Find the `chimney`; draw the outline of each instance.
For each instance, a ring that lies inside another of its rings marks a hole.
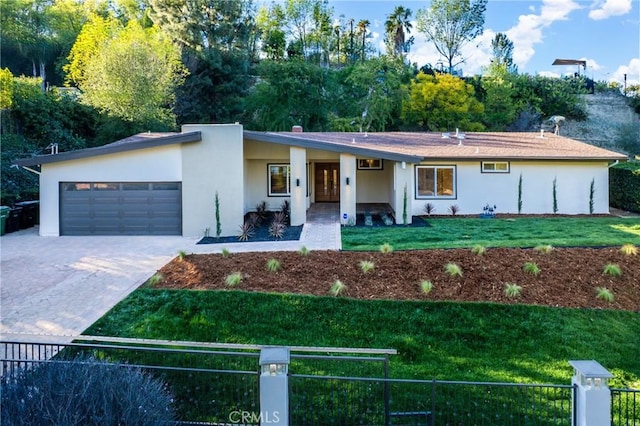
[[[302,133],[303,131],[303,127],[299,125],[296,125],[292,127],[292,132],[297,133]]]

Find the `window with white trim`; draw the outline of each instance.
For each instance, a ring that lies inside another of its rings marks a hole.
[[[481,162],[481,171],[484,173],[510,173],[510,167],[509,162]]]
[[[290,186],[291,182],[290,173],[290,164],[268,164],[268,196],[290,196]]]
[[[416,166],[416,198],[431,198],[456,199],[456,166]]]

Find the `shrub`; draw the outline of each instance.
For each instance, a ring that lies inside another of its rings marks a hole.
[[[640,161],[630,161],[625,163],[621,163],[609,169],[609,184],[610,202],[611,206],[628,211],[640,212]]]
[[[363,260],[359,262],[359,264],[361,271],[365,274],[372,272],[375,268],[375,266],[374,262],[366,260]]]
[[[485,254],[486,252],[486,247],[482,246],[484,245],[476,244],[478,245],[474,245],[471,249],[472,253],[477,254],[475,255],[481,256]]]
[[[429,202],[424,205],[424,210],[426,214],[430,216],[435,210],[435,206],[431,203],[430,204]]]
[[[445,271],[448,275],[453,276],[457,276],[462,277],[463,273],[461,267],[455,263],[450,262],[445,265]]]
[[[224,258],[226,258],[230,257],[231,253],[230,252],[227,248],[222,248],[221,252],[221,256]]]
[[[262,219],[265,219],[267,215],[267,204],[265,200],[259,202],[256,206],[256,212],[258,216]]]
[[[234,272],[226,277],[225,280],[225,284],[231,287],[234,287],[240,284],[243,278],[243,276],[241,272]]]
[[[429,280],[424,280],[420,282],[420,288],[423,294],[427,294],[431,292],[433,288],[433,283]]]
[[[608,289],[603,287],[597,287],[596,290],[596,298],[601,299],[608,302],[613,302],[614,300],[614,296],[612,292]]]
[[[393,248],[389,243],[385,243],[380,246],[380,252],[386,254],[393,252]]]
[[[238,240],[243,241],[247,241],[254,236],[254,226],[248,221],[240,225],[240,230],[241,232],[239,236],[238,235]]]
[[[505,286],[504,292],[507,297],[513,298],[518,297],[521,295],[522,287],[516,284],[512,283],[506,283]]]
[[[281,267],[280,263],[277,259],[273,258],[267,261],[266,266],[267,271],[271,272],[275,272],[279,271]]]
[[[99,362],[95,358],[79,357],[69,362],[48,362],[29,369],[21,369],[11,375],[11,380],[3,380],[0,385],[1,405],[0,423],[7,426],[44,424],[69,425],[158,425],[171,424],[174,419],[174,408],[172,404],[172,397],[163,383],[149,374],[138,368]]]
[[[334,281],[332,285],[331,284],[330,292],[333,296],[337,296],[341,294],[346,288],[346,285],[339,280],[335,280],[337,281]]]
[[[608,275],[615,277],[621,276],[622,274],[621,268],[616,264],[608,263],[610,264],[605,265],[603,269],[603,274]]]
[[[288,200],[284,200],[281,204],[280,209],[280,213],[282,213],[284,217],[284,221],[286,224],[290,224],[290,203]]]
[[[182,250],[178,251],[178,256],[177,254],[178,260],[183,261],[187,255],[187,252],[185,250]]]
[[[458,212],[459,214],[460,209],[458,205],[452,204],[448,209],[449,213],[453,216],[455,216]]]
[[[259,214],[255,212],[252,212],[248,214],[247,222],[255,228],[259,227],[261,223],[262,220]]]
[[[534,262],[526,262],[523,267],[524,272],[536,276],[537,276],[541,273],[539,266]]]
[[[535,247],[534,246],[534,250],[539,252],[542,253],[547,254],[554,250],[553,246],[549,245],[539,245]]]
[[[147,285],[152,287],[157,285],[161,283],[164,278],[164,277],[160,272],[156,272],[155,274],[150,277],[147,281]]]
[[[278,239],[283,239],[287,227],[286,224],[286,216],[282,211],[274,213],[272,221],[269,227],[269,233],[273,238]]]
[[[298,251],[298,253],[302,256],[307,256],[310,252],[310,251],[307,247],[303,245]]]
[[[620,252],[628,256],[633,255],[637,255],[638,249],[637,251],[637,247],[632,244],[625,244],[621,247]]]

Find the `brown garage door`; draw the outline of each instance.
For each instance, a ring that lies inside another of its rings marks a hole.
[[[61,182],[60,187],[60,235],[182,235],[181,182]]]

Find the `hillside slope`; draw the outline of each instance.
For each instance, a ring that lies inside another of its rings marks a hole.
[[[560,135],[572,138],[594,145],[618,151],[622,150],[614,144],[621,127],[640,122],[640,117],[629,105],[626,98],[622,95],[617,93],[598,93],[591,95],[583,95],[588,116],[586,121],[567,120],[560,128]]]

